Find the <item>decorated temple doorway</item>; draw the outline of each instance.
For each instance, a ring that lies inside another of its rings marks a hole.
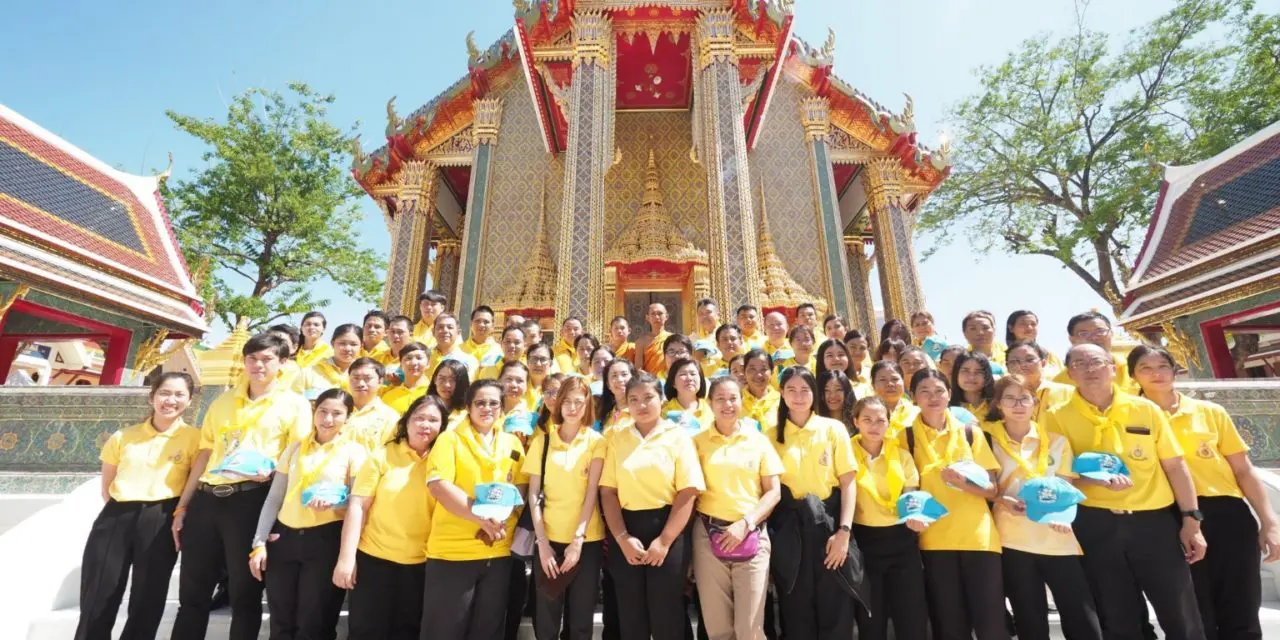
[[[668,330],[677,333],[684,333],[682,291],[629,291],[624,294],[624,315],[627,319],[631,327],[631,337],[632,341],[651,334],[646,318],[649,305],[656,303],[662,303],[666,308],[670,318],[667,326]]]

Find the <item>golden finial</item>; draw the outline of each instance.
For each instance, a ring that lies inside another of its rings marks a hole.
[[[1186,368],[1200,368],[1202,364],[1194,342],[1171,322],[1165,321],[1160,326],[1169,350],[1174,357]]]
[[[481,53],[474,41],[475,31],[470,31],[466,37],[466,45],[469,62],[475,62],[480,58]]]
[[[835,44],[835,32],[833,28],[829,27],[828,30],[828,36],[821,49],[820,52],[822,58],[832,58],[834,54]]]
[[[938,150],[941,159],[943,163],[947,163],[950,158],[952,143],[950,136],[944,133],[940,137],[940,142]]]
[[[362,165],[367,160],[367,156],[362,150],[360,139],[360,134],[356,134],[348,143],[350,152],[356,165]]]
[[[659,176],[656,164],[655,153],[651,145],[648,154],[644,187],[644,196],[642,202],[642,206],[651,204],[660,206],[664,204],[664,199],[660,184]]]
[[[387,129],[388,133],[399,129],[402,123],[395,107],[395,102],[398,96],[392,96],[388,101],[386,105],[387,125]]]
[[[513,5],[514,9],[517,14],[522,14],[528,12],[529,6],[527,0],[513,0]]]
[[[151,338],[142,342],[135,352],[133,369],[144,374],[148,372],[163,361],[167,354],[161,352],[160,347],[169,335],[168,329],[159,329]]]
[[[908,93],[904,92],[905,104],[901,117],[903,122],[909,125],[914,123],[914,102],[912,96]]]
[[[174,161],[172,152],[168,152],[167,156],[168,158],[167,166],[165,170],[156,176],[160,183],[164,183],[171,177]]]

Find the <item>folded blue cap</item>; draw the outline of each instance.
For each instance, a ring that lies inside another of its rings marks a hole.
[[[519,435],[530,436],[533,434],[537,418],[536,414],[528,411],[518,410],[507,415],[503,423],[503,431]]]
[[[962,476],[970,483],[982,489],[987,489],[991,487],[991,479],[988,471],[972,460],[963,460],[953,464],[948,467]]]
[[[210,472],[229,478],[239,480],[249,477],[265,475],[275,471],[275,461],[269,457],[259,452],[246,449],[239,449],[226,456],[218,466]]]
[[[979,422],[978,418],[971,412],[963,407],[955,406],[949,406],[948,410],[952,416],[954,418],[963,425],[977,425]]]
[[[948,514],[948,510],[929,493],[925,491],[914,491],[902,494],[896,503],[899,517],[897,523],[901,524],[909,520],[917,520],[927,523],[931,523]]]
[[[702,339],[694,342],[694,352],[702,351],[706,352],[709,357],[719,357],[720,353],[716,344],[713,340],[707,339]]]
[[[1027,480],[1017,495],[1026,504],[1026,517],[1034,522],[1045,524],[1071,524],[1076,517],[1078,504],[1084,501],[1085,495],[1064,478],[1054,476],[1044,476]]]
[[[310,504],[313,500],[318,499],[334,506],[341,506],[347,503],[349,492],[348,486],[344,483],[327,481],[319,481],[304,488],[301,494],[301,500],[304,506]]]
[[[1106,482],[1119,475],[1126,476],[1130,475],[1126,465],[1120,457],[1110,453],[1092,452],[1083,452],[1075,457],[1071,470],[1078,475],[1092,479]]]
[[[773,353],[772,358],[775,362],[781,362],[786,360],[795,358],[795,353],[793,349],[787,348],[779,348]]]
[[[727,377],[731,374],[730,370],[726,367],[727,368],[722,368],[715,371],[708,377],[711,378]]]
[[[518,489],[515,485],[507,483],[490,483],[475,485],[475,498],[471,508],[472,513],[478,516],[498,521],[504,521],[510,517],[515,507],[523,505],[524,501]]]
[[[702,424],[688,411],[673,410],[667,412],[666,418],[675,423],[687,431],[690,435],[694,435],[702,430]]]
[[[592,382],[589,386],[591,395],[597,397],[602,395],[604,391],[604,386],[603,381],[597,381]]]
[[[490,367],[497,365],[503,361],[503,355],[499,352],[492,352],[479,362],[481,366]]]

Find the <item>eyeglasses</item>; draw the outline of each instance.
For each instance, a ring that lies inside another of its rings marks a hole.
[[[482,409],[487,408],[491,409],[501,407],[501,401],[495,400],[477,400],[472,402],[472,407]]]
[[[1035,401],[1035,397],[1027,395],[1015,398],[1006,396],[1001,399],[1002,403],[1008,406],[1017,407],[1030,407],[1034,405]]]
[[[547,357],[529,357],[529,364],[542,365],[549,364],[551,361],[551,359]]]
[[[1092,331],[1082,331],[1075,333],[1075,337],[1085,339],[1106,337],[1112,333],[1112,330],[1108,328],[1102,328]]]
[[[1024,359],[1007,359],[1006,362],[1010,367],[1017,367],[1030,366],[1041,362],[1040,358],[1028,358]]]
[[[1095,359],[1094,360],[1080,361],[1075,361],[1069,364],[1069,368],[1084,371],[1091,371],[1103,369],[1112,365],[1110,361]]]

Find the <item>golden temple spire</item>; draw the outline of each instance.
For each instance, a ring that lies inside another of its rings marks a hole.
[[[556,270],[550,254],[548,236],[548,221],[546,199],[546,184],[544,179],[541,189],[540,225],[534,248],[522,270],[520,279],[511,286],[495,301],[494,308],[501,310],[555,310]]]
[[[804,302],[810,302],[816,306],[819,317],[827,312],[827,301],[811,295],[798,283],[792,278],[778,254],[769,229],[764,185],[762,181],[760,188],[761,210],[761,225],[757,248],[759,277],[763,292],[762,307],[767,308],[779,307],[791,309]]]
[[[632,264],[648,260],[659,260],[679,264],[697,263],[706,265],[708,261],[707,253],[696,247],[680,233],[665,207],[664,197],[654,151],[651,145],[648,155],[642,202],[638,211],[626,228],[617,238],[605,257],[606,262]]]

